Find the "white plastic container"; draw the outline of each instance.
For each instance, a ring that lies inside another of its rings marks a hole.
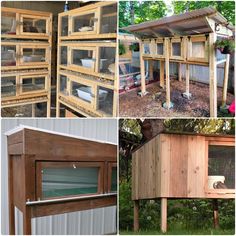
[[[223,183],[225,182],[225,176],[208,176],[208,189],[214,189],[214,183],[215,183],[219,181]]]
[[[78,89],[76,89],[78,96],[79,97],[84,100],[89,101],[87,102],[91,102],[92,98],[91,92],[91,88],[89,87],[81,87]],[[102,101],[106,99],[107,95],[108,92],[104,90],[100,89],[99,92],[99,100]]]

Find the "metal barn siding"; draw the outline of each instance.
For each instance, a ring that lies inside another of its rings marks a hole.
[[[5,217],[1,218],[2,231],[1,233],[6,235],[9,234],[8,193],[8,182],[7,145],[7,140],[4,134],[7,131],[21,124],[54,131],[80,136],[91,139],[110,142],[118,144],[117,133],[117,119],[38,119],[2,119],[1,124],[2,127],[1,132],[2,143],[1,141],[1,183],[2,187],[1,196],[1,215]],[[117,220],[116,216],[117,212],[116,206],[108,207],[70,213],[44,217],[39,217],[32,220],[32,234],[108,234],[117,232],[116,224]],[[22,218],[22,213],[17,209],[15,209],[16,213],[15,219],[16,227],[16,233],[21,234],[23,233],[22,227],[23,223]]]

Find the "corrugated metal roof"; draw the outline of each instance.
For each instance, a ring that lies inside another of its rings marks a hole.
[[[226,19],[213,7],[207,7],[205,8],[199,9],[188,12],[181,14],[165,17],[157,20],[149,21],[142,23],[122,28],[123,29],[131,32],[138,33],[145,36],[151,36],[155,37],[159,34],[163,34],[164,37],[168,37],[172,35],[171,30],[179,32],[183,35],[187,35],[204,33],[208,33],[212,31],[210,27],[205,19],[206,16],[213,19],[218,23],[225,25],[230,29],[234,29],[234,27],[228,23]]]

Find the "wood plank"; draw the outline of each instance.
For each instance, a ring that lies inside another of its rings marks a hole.
[[[141,81],[141,91],[142,95],[145,95],[146,93],[146,88],[145,73],[145,66],[144,59],[142,53],[143,55],[142,51],[143,53],[143,44],[140,40],[139,44],[140,46],[140,65]]]
[[[160,85],[163,89],[165,87],[165,83],[164,76],[165,66],[164,61],[160,61]]]
[[[178,79],[181,83],[182,79],[182,64],[180,63],[178,63]]]
[[[228,85],[229,71],[230,55],[231,54],[227,54],[226,57],[226,59],[224,71],[224,79],[223,86],[222,101],[222,107],[225,107],[226,105],[227,95]]]
[[[169,41],[166,37],[164,41],[165,49],[165,66],[166,82],[166,107],[168,110],[171,106],[170,95],[170,85],[169,68]]]
[[[136,200],[134,202],[134,232],[138,232],[139,230],[139,202],[140,201]]]
[[[167,198],[161,198],[161,230],[164,234],[167,230]]]

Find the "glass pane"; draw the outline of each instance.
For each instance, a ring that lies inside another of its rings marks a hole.
[[[73,19],[72,23],[73,25],[73,32],[85,32],[92,31],[94,30],[95,14],[93,13],[89,14],[88,14],[80,16],[74,16]]]
[[[115,5],[111,5],[103,7],[102,10],[101,28],[101,33],[116,33],[117,31],[117,4],[113,4]]]
[[[23,18],[23,32],[38,33],[46,33],[46,20],[42,19],[25,18]]]
[[[1,46],[1,65],[4,66],[16,66],[16,47],[14,46]]]
[[[157,54],[159,55],[163,55],[163,43],[157,43]]]
[[[209,148],[208,170],[208,188],[211,189],[234,189],[235,187],[235,147],[231,146],[222,146],[210,145]]]
[[[150,54],[150,49],[149,44],[144,44],[143,49],[144,47],[144,54]]]
[[[42,192],[43,198],[58,197],[71,195],[90,194],[94,194],[98,192],[98,179],[99,167],[76,167],[76,163],[73,167],[49,168],[42,168]]]
[[[61,65],[67,65],[67,47],[66,46],[62,46],[60,47],[61,51],[60,49],[61,55],[61,63],[60,61]]]
[[[117,168],[116,167],[112,167],[112,174],[111,187],[111,191],[114,192],[115,191],[116,193],[117,189]]]
[[[181,56],[181,43],[172,43],[172,55],[175,56]]]
[[[2,12],[1,19],[1,34],[10,34],[15,35],[16,33],[16,15],[17,14],[13,13]]]
[[[99,61],[100,59],[100,64],[99,71],[102,73],[110,74],[114,74],[115,72],[115,62],[116,52],[116,48],[108,47],[101,47],[100,50],[100,56]]]
[[[61,36],[68,36],[68,16],[63,16],[61,19]]]
[[[99,110],[107,114],[112,115],[113,111],[113,90],[109,89],[104,87],[98,86],[98,110]]]
[[[12,77],[2,77],[1,80],[1,94],[2,98],[6,97],[15,96],[16,94],[16,77],[14,76],[10,76]]]
[[[77,49],[73,49],[72,52],[72,64],[85,67],[88,68],[94,68],[94,65],[95,59],[91,58],[93,57],[93,51],[91,50],[85,50]]]
[[[84,101],[91,103],[92,102],[92,98],[94,95],[92,93],[92,88],[89,86],[85,86],[87,85],[80,84],[76,82],[72,81],[71,86],[71,88],[72,86],[71,91],[72,89],[71,94],[74,96],[83,100]]]
[[[34,91],[43,90],[45,89],[45,77],[33,77],[31,78],[26,78],[22,80],[22,92],[30,92]]]
[[[63,75],[60,75],[60,93],[61,91],[64,95],[68,95],[67,86],[67,77]]]
[[[200,58],[204,58],[205,56],[205,42],[193,42],[192,45],[192,57]]]
[[[46,49],[42,49],[36,48],[35,49],[31,48],[23,48],[23,60],[24,64],[26,62],[45,62],[46,60],[45,56],[46,54]]]

